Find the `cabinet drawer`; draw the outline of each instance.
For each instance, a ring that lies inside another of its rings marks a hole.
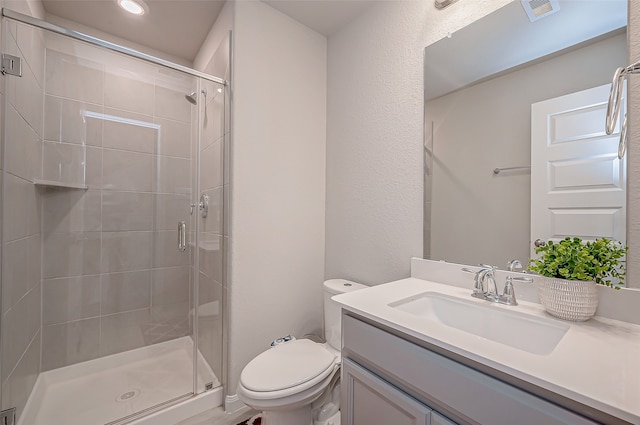
[[[595,425],[596,423],[563,408],[489,376],[352,317],[343,315],[343,355],[365,365],[378,372],[395,385],[404,390],[419,397],[424,403],[444,412],[449,412],[457,421],[471,424],[498,425]]]
[[[429,425],[431,410],[383,380],[377,377],[352,361],[345,359],[342,371],[342,379],[346,390],[342,393],[343,413],[347,416],[342,418],[344,425],[369,425],[373,424],[388,425]]]

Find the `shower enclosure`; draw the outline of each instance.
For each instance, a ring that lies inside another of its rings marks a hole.
[[[4,64],[21,62],[21,69],[6,69],[2,86],[2,274],[1,355],[2,409],[15,408],[20,425],[96,425],[125,423],[164,407],[203,395],[215,394],[221,404],[224,221],[223,170],[225,126],[225,81],[96,40],[80,41],[77,34],[10,11],[3,11],[2,34]]]

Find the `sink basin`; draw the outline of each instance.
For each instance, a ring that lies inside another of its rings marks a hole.
[[[563,323],[530,316],[523,313],[508,311],[493,304],[482,304],[434,292],[426,292],[388,304],[389,306],[427,320],[439,323],[464,332],[537,355],[546,355],[552,352],[569,329],[568,325]]]

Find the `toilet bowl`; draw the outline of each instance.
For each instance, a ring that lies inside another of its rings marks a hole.
[[[339,381],[339,369],[341,361],[340,348],[341,336],[340,332],[341,308],[331,300],[331,296],[367,287],[360,284],[340,279],[324,281],[324,322],[326,343],[319,343],[306,339],[300,339],[277,345],[258,355],[246,365],[241,374],[237,390],[238,398],[251,408],[263,411],[263,425],[309,425],[325,423],[325,417],[314,417],[314,413],[322,412],[320,416],[335,415],[338,406],[327,409],[317,406],[312,407],[312,403],[325,394],[332,391]]]

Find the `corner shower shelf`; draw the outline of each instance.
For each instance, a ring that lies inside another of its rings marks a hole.
[[[58,188],[77,189],[86,190],[88,189],[87,185],[81,184],[70,183],[57,181],[48,180],[34,179],[33,183],[36,187],[49,188]]]

